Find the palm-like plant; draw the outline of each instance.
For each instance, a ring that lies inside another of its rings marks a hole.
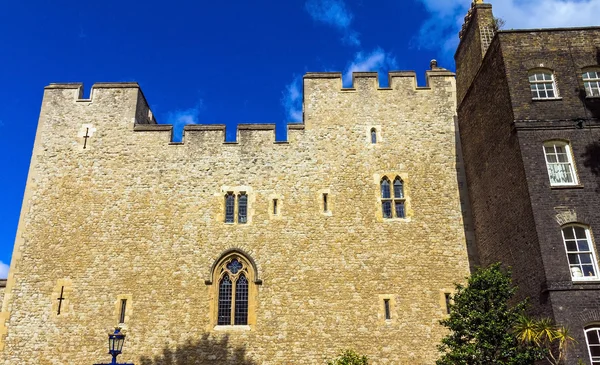
[[[569,348],[575,343],[575,339],[571,336],[569,330],[563,326],[557,326],[550,318],[545,318],[538,320],[531,319],[522,315],[517,322],[514,328],[515,334],[520,342],[525,345],[534,345],[538,347],[546,359],[553,365],[558,365],[563,364],[566,359]]]

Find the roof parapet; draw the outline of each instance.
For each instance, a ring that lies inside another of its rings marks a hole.
[[[417,85],[417,76],[415,71],[392,71],[388,72],[388,87],[380,87],[378,72],[352,72],[352,85],[349,87],[343,87],[343,75],[339,72],[310,72],[304,75],[304,80],[322,80],[331,88],[341,91],[354,91],[370,89],[377,90],[400,90],[408,88],[415,90],[428,90],[432,87],[430,78],[435,77],[450,77],[454,78],[455,74],[448,70],[437,66],[437,62],[432,62],[432,69],[426,71],[426,86],[422,87]]]

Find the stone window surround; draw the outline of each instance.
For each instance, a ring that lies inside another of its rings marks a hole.
[[[115,320],[119,327],[126,329],[131,320],[133,312],[133,298],[132,294],[121,294],[116,297],[115,303],[115,308],[114,312]],[[126,303],[125,318],[124,322],[120,322],[121,308],[121,302],[124,298],[127,302]]]
[[[412,216],[410,192],[409,185],[410,187],[410,178],[407,172],[393,171],[385,171],[381,173],[373,175],[375,201],[376,207],[376,220],[379,222],[410,222]],[[383,218],[381,188],[380,184],[382,180],[386,176],[390,179],[392,192],[393,195],[393,182],[398,176],[402,180],[404,193],[404,208],[405,218]]]
[[[256,315],[258,286],[262,285],[262,281],[258,276],[257,266],[251,256],[239,249],[229,249],[222,253],[219,258],[213,264],[210,271],[210,279],[204,281],[208,287],[210,302],[209,307],[210,319],[207,331],[253,331],[256,325]],[[217,325],[218,321],[218,314],[219,286],[221,274],[221,268],[234,258],[237,259],[243,263],[247,270],[248,288],[248,325]]]
[[[380,125],[367,125],[365,129],[366,143],[372,148],[377,145],[383,142],[382,132],[382,126]],[[371,137],[371,133],[373,129],[375,129],[376,135],[376,143],[372,143]]]
[[[255,212],[254,206],[255,206],[256,195],[250,186],[221,186],[221,192],[215,195],[219,196],[221,209],[220,210],[216,217],[218,221],[227,225],[247,226],[252,224],[252,218]],[[238,198],[240,194],[245,194],[247,197],[247,221],[244,223],[238,223]],[[225,222],[226,209],[225,198],[230,192],[235,196],[234,213],[234,222]]]
[[[388,325],[396,322],[398,317],[396,307],[397,309],[397,302],[395,294],[379,294],[378,297],[378,311],[377,315],[379,324],[384,324]],[[389,301],[389,305],[390,319],[386,319],[385,300]]]

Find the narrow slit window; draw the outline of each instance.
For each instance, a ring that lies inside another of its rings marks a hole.
[[[243,224],[247,223],[247,216],[248,196],[244,193],[243,193],[239,195],[238,200],[238,223]]]
[[[371,142],[372,144],[376,144],[377,142],[377,136],[376,129],[374,128],[372,128],[370,133],[371,137]]]
[[[391,318],[390,303],[390,299],[384,299],[384,303],[385,317],[386,320],[390,320]]]
[[[228,223],[234,223],[234,213],[235,201],[235,197],[232,193],[228,193],[225,197],[225,222]]]
[[[323,195],[323,210],[324,212],[328,212],[328,195],[329,194],[325,193]]]
[[[273,215],[278,215],[278,199],[273,199]]]
[[[126,311],[127,299],[121,299],[120,308],[119,324],[120,323],[125,323],[125,317]]]
[[[451,298],[451,297],[450,293],[445,293],[445,299],[446,313],[449,314],[450,314]]]

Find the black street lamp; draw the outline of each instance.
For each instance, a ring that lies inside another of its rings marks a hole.
[[[109,354],[113,357],[111,364],[93,364],[96,365],[135,365],[131,363],[125,363],[121,364],[117,363],[116,359],[119,354],[121,354],[125,338],[125,334],[121,333],[121,328],[116,326],[114,333],[109,334],[109,340],[108,338],[109,348]]]

